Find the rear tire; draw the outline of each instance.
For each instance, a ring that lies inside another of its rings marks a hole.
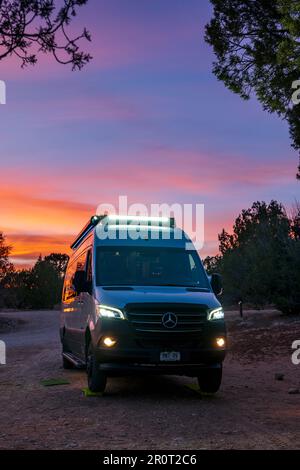
[[[218,368],[214,368],[203,370],[199,376],[197,377],[200,390],[205,393],[212,393],[212,394],[216,393],[219,389],[221,384],[222,378],[222,365]]]
[[[99,363],[95,357],[92,348],[91,343],[88,350],[87,365],[87,371],[88,387],[90,391],[95,392],[104,392],[106,386],[107,378],[105,374],[99,370]]]

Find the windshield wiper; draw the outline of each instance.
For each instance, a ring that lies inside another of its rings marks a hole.
[[[166,283],[168,284],[160,284],[157,286],[168,287],[181,287],[186,288],[187,291],[198,292],[208,292],[210,291],[208,288],[202,287],[196,285],[176,284],[170,283]]]
[[[189,291],[196,292],[194,291],[203,292],[210,292],[210,290],[208,288],[195,286],[189,286],[186,288],[188,292]]]
[[[133,290],[133,287],[128,285],[124,285],[118,284],[120,285],[116,285],[102,286],[103,290]]]
[[[186,284],[179,284],[171,283],[168,283],[164,284],[157,284],[157,286],[163,286],[178,287],[193,288],[197,288],[197,286],[190,285]]]

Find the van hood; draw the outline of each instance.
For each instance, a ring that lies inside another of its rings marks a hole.
[[[215,296],[212,292],[205,292],[189,290],[185,287],[165,287],[161,286],[145,287],[142,286],[126,288],[122,289],[101,287],[97,285],[96,290],[96,298],[98,302],[105,305],[122,309],[129,303],[185,303],[206,305],[210,309],[216,308],[221,306]]]

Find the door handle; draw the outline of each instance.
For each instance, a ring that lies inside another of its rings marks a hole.
[[[83,303],[83,301],[82,300],[78,300],[77,303],[78,305],[82,305]]]

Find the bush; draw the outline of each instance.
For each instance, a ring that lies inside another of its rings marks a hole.
[[[204,259],[204,264],[210,272],[219,272],[223,275],[224,293],[224,303],[228,305],[236,304],[239,300],[254,305],[257,309],[269,304],[273,304],[285,314],[300,313],[300,253],[299,208],[291,219],[287,215],[283,206],[274,200],[268,205],[264,202],[255,202],[250,209],[243,210],[236,220],[231,235],[224,230],[219,236],[220,246],[220,256]]]
[[[61,301],[61,295],[63,284],[63,277],[68,257],[67,255],[53,254],[43,259],[40,257],[32,269],[17,271],[12,271],[6,274],[1,283],[2,289],[2,306],[9,308],[32,309],[51,309]]]

